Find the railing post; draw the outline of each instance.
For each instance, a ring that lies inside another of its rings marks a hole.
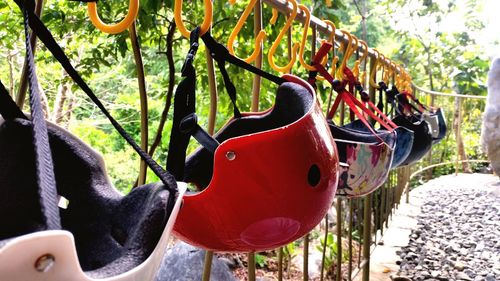
[[[304,238],[304,242],[303,259],[303,281],[307,281],[309,277],[308,272],[308,265],[309,247],[309,240],[310,236],[308,232]]]
[[[372,195],[370,194],[365,197],[364,205],[363,228],[363,258],[365,262],[363,272],[362,281],[369,281],[370,271],[370,257],[371,235],[371,205]],[[377,72],[375,65],[376,58],[370,57],[370,73],[368,77],[372,77],[372,72]],[[370,99],[373,101],[375,97],[375,93],[376,89],[370,85],[369,90]]]
[[[210,52],[206,47],[205,53],[207,64],[208,79],[210,94],[210,105],[208,121],[207,132],[211,135],[213,135],[215,130],[215,124],[217,112],[217,85],[215,75],[215,70],[213,60],[211,56]],[[213,251],[207,251],[205,255],[204,267],[203,276],[203,281],[209,281],[210,279],[211,268],[213,259]],[[210,29],[211,32],[211,26]]]
[[[254,281],[256,280],[256,276],[255,259],[255,253],[253,252],[251,252],[247,254],[248,260],[248,280],[250,281]]]
[[[16,98],[16,104],[22,109],[23,107],[28,87],[28,63],[26,58],[25,58],[22,70],[19,89]],[[35,4],[35,9],[34,13],[40,18],[43,11],[44,0],[37,0]],[[36,51],[37,36],[33,36],[33,32],[30,30],[30,41],[33,54],[34,55]],[[15,95],[12,92],[11,95]]]
[[[458,111],[456,131],[456,145],[457,151],[456,155],[455,172],[455,176],[457,176],[459,171],[459,163],[460,153],[461,131],[460,133],[461,127],[461,97],[456,97],[458,100]]]
[[[365,262],[363,272],[362,281],[369,281],[370,271],[370,257],[371,235],[371,193],[364,198],[364,207],[363,230],[363,259]]]
[[[408,205],[409,204],[409,200],[410,184],[410,179],[409,174],[407,178],[406,173],[405,174],[404,187],[404,189],[405,187],[405,201]],[[409,166],[408,168],[404,167],[406,168],[404,169],[409,169]]]
[[[251,111],[256,112],[259,110],[259,101],[261,86],[261,77],[258,75],[254,75],[253,81],[252,96]],[[254,35],[257,36],[262,29],[262,1],[258,0],[254,8]],[[255,61],[255,67],[261,69],[262,67],[263,51],[263,47],[261,43],[259,46],[260,51]]]
[[[206,251],[205,254],[204,264],[204,268],[203,272],[202,281],[209,281],[210,279],[211,269],[213,257],[213,252],[211,251]]]
[[[137,75],[138,84],[140,100],[140,134],[141,138],[140,141],[141,149],[147,152],[148,146],[148,104],[146,87],[144,67],[140,48],[136,30],[136,25],[135,20],[129,28],[129,36],[131,43],[133,51]],[[144,185],[146,181],[147,170],[147,166],[145,161],[141,159],[140,161],[139,172],[137,183],[137,186]]]
[[[328,218],[328,214],[326,214],[325,219],[325,226],[324,237],[324,241],[322,251],[321,269],[320,276],[320,281],[323,281],[324,279],[324,270],[326,255],[326,251],[327,245],[326,247],[328,235],[328,227],[329,223]]]
[[[310,235],[309,233],[305,236],[304,241],[304,246],[303,273],[303,279],[304,281],[308,281],[309,279],[308,268],[309,262],[308,264],[309,258],[309,245]],[[311,27],[312,31],[311,44],[312,48],[311,53],[311,62],[314,57],[316,49],[317,28],[316,24],[312,24]]]
[[[353,251],[352,242],[353,222],[353,203],[352,199],[348,199],[349,211],[349,216],[348,235],[348,254],[349,258],[348,265],[348,276],[347,276],[349,281],[353,279],[351,279],[352,271],[352,265]]]
[[[280,247],[278,250],[278,281],[282,281],[283,279],[283,247]]]
[[[336,209],[337,217],[336,229],[337,243],[337,255],[336,276],[336,280],[338,281],[342,280],[342,273],[341,269],[342,263],[342,199],[341,197],[337,197]]]
[[[210,98],[210,104],[207,130],[209,134],[213,134],[215,130],[215,124],[217,113],[217,85],[215,75],[215,70],[213,60],[209,51],[208,48],[205,48],[205,53],[207,61],[208,82],[209,86]]]

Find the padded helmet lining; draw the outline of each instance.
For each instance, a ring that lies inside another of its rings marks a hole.
[[[285,82],[279,86],[276,97],[274,107],[269,111],[263,114],[244,116],[240,118],[232,120],[214,136],[220,143],[231,138],[274,129],[288,125],[298,120],[308,113],[313,104],[314,98],[308,89],[296,83],[290,82]],[[206,188],[211,180],[213,172],[213,155],[203,148],[200,148],[187,158],[185,169],[185,176],[184,181],[195,183],[201,189]]]
[[[140,264],[151,254],[159,239],[169,216],[166,212],[169,194],[162,184],[152,184],[135,188],[127,196],[123,196],[110,184],[104,168],[102,158],[89,147],[68,132],[56,126],[49,126],[48,130],[54,165],[58,193],[69,200],[68,209],[60,209],[63,229],[70,231],[74,235],[80,266],[93,277],[109,277],[129,270]],[[3,185],[0,189],[0,223],[2,227],[0,231],[0,240],[7,239],[37,231],[45,230],[45,223],[42,218],[38,198],[38,188],[34,163],[34,153],[31,120],[15,119],[6,121],[0,125],[0,181]]]

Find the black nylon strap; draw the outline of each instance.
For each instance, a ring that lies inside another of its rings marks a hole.
[[[198,27],[191,32],[190,39],[190,47],[182,69],[182,76],[185,78],[179,83],[174,96],[174,105],[173,122],[171,131],[167,161],[167,169],[178,181],[183,180],[184,176],[184,172],[186,152],[189,141],[191,135],[186,133],[182,132],[180,126],[183,118],[195,112],[195,106],[196,98],[195,94],[196,86],[196,71],[193,65],[193,61],[198,49],[199,33],[200,28]]]
[[[237,100],[236,89],[229,76],[225,67],[225,63],[228,62],[251,72],[269,80],[277,84],[281,84],[287,81],[286,80],[264,71],[254,66],[249,64],[242,60],[230,54],[227,48],[213,39],[209,32],[207,32],[201,36],[202,39],[209,50],[211,55],[216,62],[221,73],[223,77],[225,87],[228,94],[230,98],[234,108],[234,118],[240,118],[241,114],[237,106],[236,101]]]
[[[217,62],[218,67],[223,77],[224,84],[227,92],[233,105],[233,112],[234,118],[239,118],[241,117],[241,113],[238,108],[237,106],[236,99],[237,101],[236,89],[229,76],[225,67],[225,60],[223,59],[219,59],[221,60],[216,60]]]
[[[397,105],[396,104],[396,95],[400,93],[399,92],[395,86],[391,86],[393,87],[390,89],[386,88],[385,92],[386,96],[386,103],[391,105],[388,114],[388,116],[394,117],[394,114],[401,114],[401,112]]]
[[[38,83],[30,40],[30,36],[28,28],[29,22],[27,10],[23,11],[24,20],[25,42],[27,62],[27,69],[29,85],[29,91],[33,128],[33,139],[35,151],[37,179],[39,188],[38,190],[41,210],[48,230],[53,230],[61,229],[61,224],[58,204],[56,184],[51,150],[49,144],[47,128],[41,102]]]
[[[136,142],[132,139],[115,119],[111,115],[72,65],[62,49],[57,43],[50,32],[34,12],[34,4],[33,0],[14,0],[23,11],[26,7],[26,12],[29,19],[29,24],[32,30],[36,35],[59,62],[68,74],[73,80],[87,95],[98,107],[108,119],[120,134],[134,149],[165,185],[166,189],[175,193],[177,192],[177,185],[173,176],[167,172],[160,166],[145,152],[138,146]]]
[[[220,144],[216,139],[211,136],[198,124],[197,120],[197,116],[194,112],[182,118],[180,125],[180,131],[186,134],[192,135],[199,143],[213,155]]]
[[[410,110],[412,109],[419,113],[422,113],[422,111],[415,106],[415,105],[411,103],[407,96],[404,94],[397,94],[396,96],[399,104],[404,107],[405,106]]]
[[[244,61],[230,54],[225,46],[215,41],[209,32],[204,33],[201,37],[206,46],[210,51],[211,55],[216,61],[223,60],[249,71],[277,84],[281,84],[287,81],[280,77],[274,75],[247,63]]]
[[[16,118],[27,119],[27,118],[19,108],[10,95],[5,87],[1,81],[0,82],[0,113],[5,120],[11,120]]]
[[[379,89],[378,87],[379,95],[378,100],[377,107],[379,110],[384,111],[383,94],[383,93],[387,91],[387,85],[382,81],[383,82],[379,82]]]

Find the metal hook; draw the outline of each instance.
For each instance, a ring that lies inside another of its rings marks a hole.
[[[286,0],[292,4],[293,8],[292,12],[288,18],[283,29],[281,30],[276,39],[273,43],[268,53],[268,61],[271,67],[276,71],[285,73],[289,71],[292,67],[296,60],[297,51],[301,44],[296,43],[293,45],[292,52],[292,56],[291,60],[287,65],[283,66],[279,66],[275,64],[273,57],[280,42],[289,28],[292,24],[297,14],[297,2],[294,0]]]
[[[175,0],[174,7],[174,16],[175,22],[179,30],[184,37],[190,38],[190,32],[186,28],[183,22],[182,17],[182,10],[183,0]],[[204,12],[204,20],[200,28],[200,36],[206,33],[209,29],[212,22],[212,17],[213,5],[211,0],[204,0],[205,11]]]
[[[244,11],[230,35],[227,44],[228,49],[231,54],[234,55],[234,42],[237,36],[241,30],[257,1],[258,0],[250,0],[249,4]],[[255,43],[255,48],[250,56],[243,60],[248,63],[252,63],[257,57],[260,53],[261,49],[260,47],[263,41],[266,37],[266,33],[264,30],[260,30],[256,38]],[[230,0],[231,4],[235,2],[235,0]]]
[[[303,57],[307,40],[307,37],[309,26],[311,15],[309,10],[305,5],[301,4],[297,6],[304,14],[305,15],[304,26],[301,43],[299,51],[299,60],[301,65],[305,68],[310,71],[313,71],[317,69],[313,66],[306,63]]]
[[[94,26],[103,32],[110,34],[116,34],[121,32],[125,30],[130,27],[130,26],[135,20],[138,14],[139,6],[139,0],[129,0],[129,9],[126,16],[119,23],[113,24],[107,24],[102,21],[99,16],[97,12],[97,2],[88,2],[87,4],[89,17]]]

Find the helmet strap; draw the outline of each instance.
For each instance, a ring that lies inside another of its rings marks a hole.
[[[202,39],[209,50],[212,57],[217,63],[219,70],[223,77],[225,87],[228,94],[230,98],[234,108],[234,118],[240,118],[241,114],[237,106],[236,101],[237,100],[236,89],[229,76],[227,71],[225,67],[225,63],[228,62],[231,64],[249,71],[279,85],[287,81],[286,80],[264,71],[251,65],[229,53],[229,50],[223,45],[219,43],[213,38],[209,32],[207,32],[201,36]]]
[[[58,197],[54,172],[54,167],[47,129],[47,126],[42,108],[41,97],[39,90],[39,85],[35,67],[29,29],[29,19],[27,9],[28,4],[23,10],[26,55],[29,87],[29,98],[31,111],[33,136],[33,143],[35,154],[35,161],[40,207],[48,230],[53,230],[62,229],[58,205]]]
[[[206,149],[214,155],[216,149],[219,145],[218,141],[207,133],[197,122],[197,117],[195,113],[196,105],[196,71],[193,64],[199,45],[198,43],[199,39],[200,28],[196,27],[190,34],[190,47],[182,68],[182,75],[184,78],[179,84],[176,90],[174,98],[174,105],[173,122],[171,131],[167,161],[167,169],[180,181],[184,180],[184,173],[186,153],[191,135]],[[237,94],[234,93],[234,99]],[[235,106],[235,115],[237,109]]]
[[[27,23],[31,28],[33,32],[53,55],[55,59],[59,62],[64,69],[73,80],[94,103],[108,119],[114,127],[129,144],[140,156],[163,183],[168,192],[177,193],[177,184],[173,176],[165,170],[144,151],[140,147],[127,133],[119,123],[114,119],[77,71],[73,66],[61,47],[55,40],[51,33],[40,19],[34,12],[34,0],[15,0],[16,3],[30,20]],[[169,204],[174,202],[173,199]]]

